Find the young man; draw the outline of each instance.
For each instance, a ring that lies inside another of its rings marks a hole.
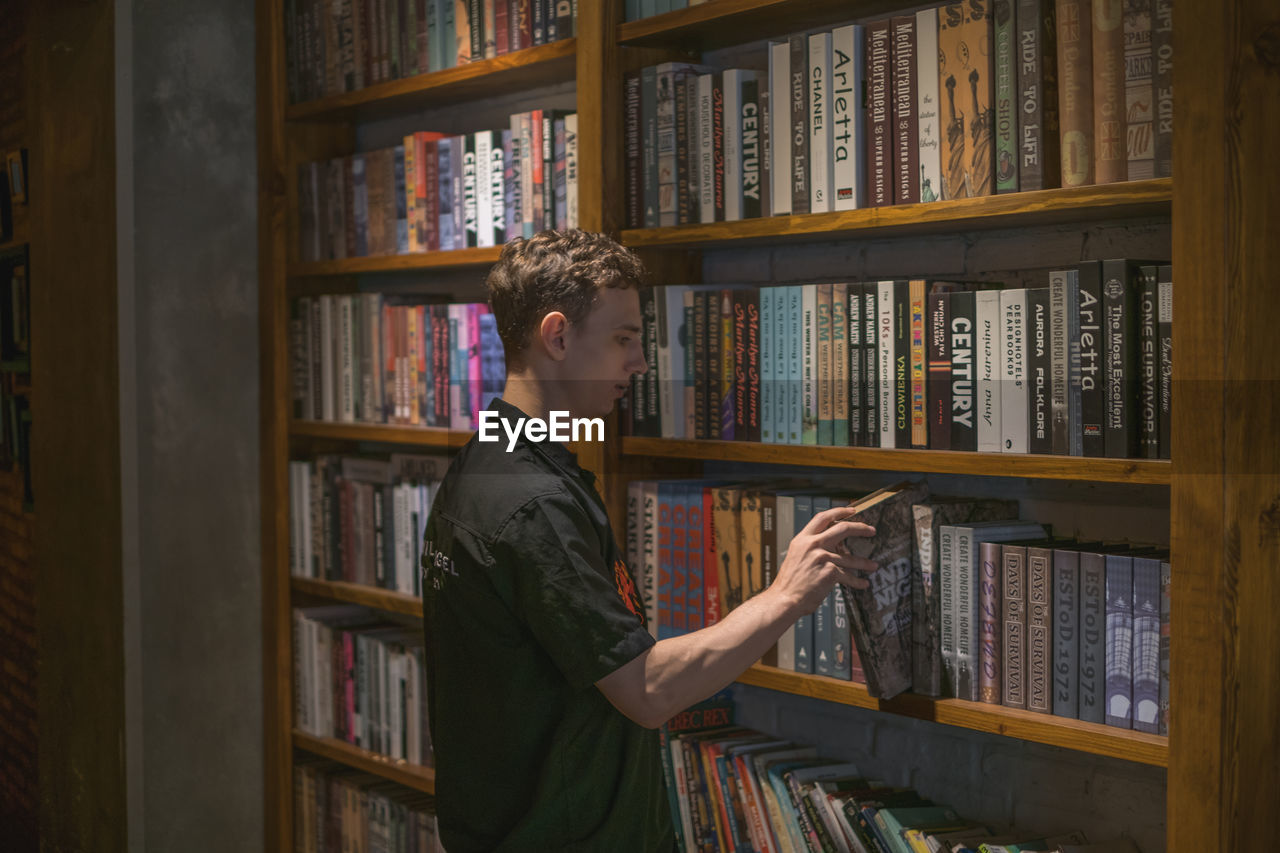
[[[604,417],[627,389],[633,375],[645,372],[638,291],[644,272],[637,257],[605,236],[573,231],[547,232],[507,245],[487,281],[509,371],[504,396],[490,406],[505,422],[499,442],[469,441],[452,463],[432,507],[422,559],[429,719],[436,760],[436,795],[442,842],[451,853],[479,850],[671,850],[673,837],[655,730],[675,714],[726,686],[760,657],[797,618],[814,611],[837,581],[862,588],[875,564],[848,556],[840,544],[846,537],[874,535],[844,507],[819,514],[793,541],[772,585],[707,629],[656,643],[646,628],[634,581],[620,553],[592,476],[560,442],[507,438],[522,418]]]

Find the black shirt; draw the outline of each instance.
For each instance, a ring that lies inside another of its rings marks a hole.
[[[573,454],[557,442],[533,443],[521,437],[510,453],[505,433],[498,443],[481,443],[475,435],[452,462],[436,497],[427,523],[422,561],[429,721],[436,762],[436,799],[443,845],[452,853],[476,850],[671,850],[674,836],[662,780],[657,732],[639,726],[617,711],[593,684],[652,646],[633,578],[620,554],[592,474],[580,468]],[[499,398],[489,406],[512,425],[525,414]]]

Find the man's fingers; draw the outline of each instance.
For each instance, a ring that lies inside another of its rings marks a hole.
[[[875,528],[864,523],[852,521],[839,521],[822,531],[816,534],[819,541],[829,547],[833,547],[847,538],[852,536],[863,537],[870,537],[876,534]]]
[[[815,514],[802,530],[803,533],[816,534],[827,529],[834,523],[844,519],[853,517],[856,513],[852,507],[846,506],[832,508]]]
[[[870,581],[866,578],[841,568],[837,566],[836,571],[839,582],[853,589],[867,589],[870,585]]]
[[[867,559],[834,552],[830,552],[825,555],[826,560],[842,569],[867,574],[877,571],[880,566],[877,562]]]

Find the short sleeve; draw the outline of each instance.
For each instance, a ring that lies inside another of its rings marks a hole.
[[[585,509],[566,493],[555,493],[534,499],[514,515],[499,537],[501,560],[511,560],[514,579],[516,612],[569,682],[576,690],[588,687],[644,652],[656,642],[629,606],[620,572],[626,573],[625,565],[609,565],[606,547]]]

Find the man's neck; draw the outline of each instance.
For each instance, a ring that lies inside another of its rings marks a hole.
[[[551,411],[565,411],[569,407],[560,401],[547,382],[527,373],[508,375],[502,396],[504,401],[517,408],[530,417],[548,420]]]

